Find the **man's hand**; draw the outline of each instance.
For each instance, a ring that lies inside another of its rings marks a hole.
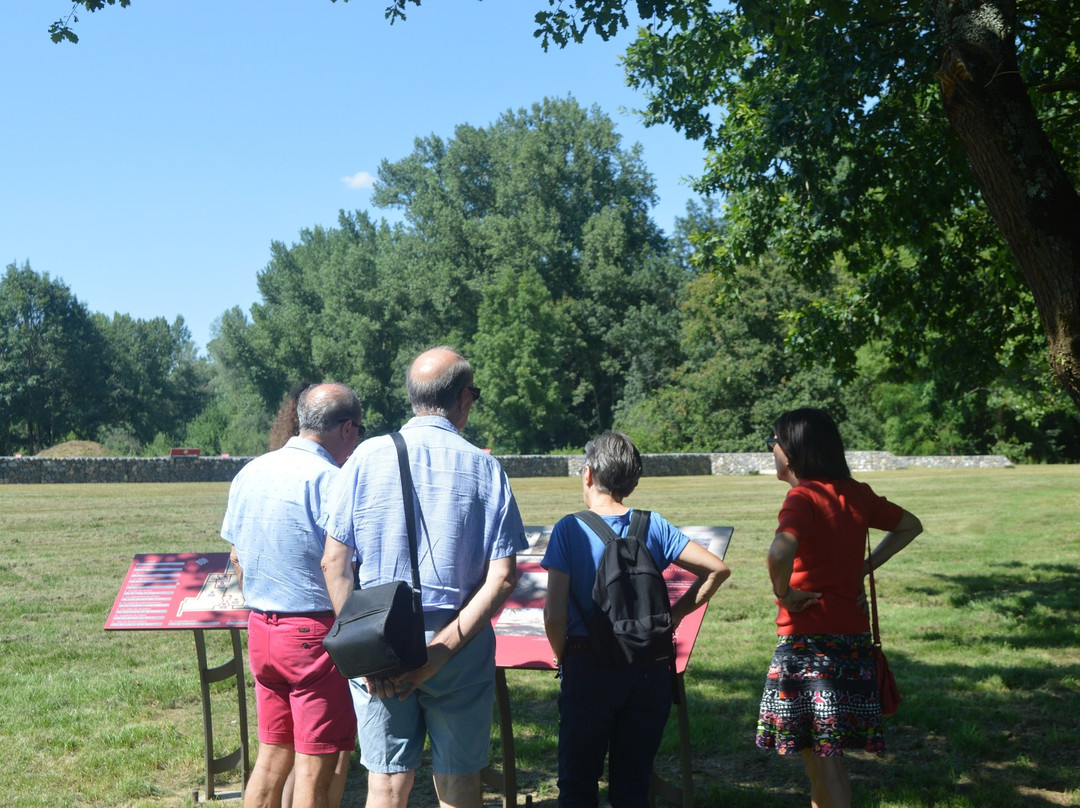
[[[370,695],[374,697],[383,698],[393,694],[393,685],[390,679],[382,678],[375,678],[363,677],[363,683],[365,688]]]
[[[408,676],[411,672],[388,678],[381,677],[373,678],[364,677],[364,686],[370,694],[378,699],[388,699],[398,696],[403,700],[407,697],[402,696],[402,691],[409,688]],[[408,691],[410,692],[416,689],[415,685]]]
[[[419,668],[392,677],[380,678],[364,678],[364,684],[370,695],[382,698],[396,697],[402,701],[408,698],[424,682],[436,674],[452,656],[446,648],[435,640],[428,648],[428,661]]]
[[[239,561],[237,548],[233,545],[230,552],[230,563],[232,564],[236,577],[237,586],[243,593],[243,569]]]
[[[516,557],[509,556],[489,562],[484,581],[470,597],[456,617],[436,634],[427,647],[428,657],[426,663],[418,669],[387,679],[364,680],[370,694],[385,698],[396,695],[401,700],[407,699],[422,683],[436,674],[452,657],[484,628],[489,626],[492,618],[513,590],[516,583]]]

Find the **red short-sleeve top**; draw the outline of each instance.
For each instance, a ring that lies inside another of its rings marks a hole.
[[[802,480],[788,492],[779,515],[778,532],[790,533],[799,542],[790,583],[793,588],[822,593],[819,604],[792,615],[781,605],[776,619],[779,634],[855,634],[869,631],[869,621],[855,603],[862,590],[862,568],[866,553],[867,529],[893,530],[899,523],[904,510],[872,490],[868,484],[849,480]]]

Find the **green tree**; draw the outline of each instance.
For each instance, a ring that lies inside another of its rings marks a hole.
[[[14,264],[8,265],[0,284],[0,438],[5,455],[17,447],[33,453],[70,434],[91,439],[106,417],[103,355],[104,343],[86,308],[61,281],[34,272],[27,261],[21,268]]]
[[[198,414],[208,401],[206,364],[197,357],[197,351],[181,316],[171,324],[162,317],[146,320],[136,319],[126,314],[115,313],[111,319],[99,313],[93,316],[95,326],[104,338],[106,346],[105,356],[108,424],[115,428],[127,428],[139,443],[149,443],[157,433],[180,434],[184,425]]]
[[[1075,462],[1080,459],[1080,424],[1071,400],[1050,377],[1047,367],[1031,353],[1003,354],[998,374],[985,385],[966,389],[941,390],[941,374],[927,367],[926,356],[917,357],[900,369],[890,364],[881,346],[867,345],[860,350],[857,375],[845,388],[849,413],[858,422],[860,434],[873,437],[863,448],[881,448],[900,455],[967,454],[1003,454],[1012,459],[1040,462]],[[853,401],[861,402],[857,410],[850,407]]]
[[[857,346],[881,337],[880,324],[888,319],[897,325],[888,336],[892,358],[925,350],[945,372],[948,356],[962,353],[971,358],[962,368],[986,366],[1003,347],[1002,326],[1012,325],[1009,309],[1038,310],[1050,352],[1050,368],[1061,386],[1080,404],[1080,203],[1075,187],[1077,163],[1076,43],[1080,37],[1080,4],[1075,0],[937,0],[895,3],[783,0],[737,2],[721,9],[706,0],[678,2],[638,2],[637,11],[647,23],[625,57],[629,80],[647,91],[646,121],[668,123],[704,143],[709,155],[698,190],[725,194],[730,207],[727,236],[713,241],[711,257],[728,271],[772,251],[807,280],[824,278],[839,258],[855,281],[846,300],[808,309],[800,330],[803,343],[851,373]],[[625,0],[549,0],[550,10],[539,13],[537,36],[560,45],[594,32],[606,38],[628,25]],[[1029,299],[1017,292],[1021,277],[1031,293]],[[1001,260],[1007,248],[1015,261]]]
[[[411,310],[443,340],[478,349],[478,373],[496,394],[487,401],[492,414],[484,417],[490,436],[516,434],[527,442],[505,447],[533,451],[578,444],[612,423],[615,408],[627,391],[641,388],[638,378],[677,348],[671,320],[662,315],[673,308],[682,278],[665,256],[667,244],[647,213],[654,200],[654,187],[636,147],[624,149],[610,119],[595,108],[587,111],[569,99],[546,99],[528,109],[505,114],[489,127],[458,126],[451,141],[433,136],[417,140],[413,155],[395,163],[383,162],[374,198],[377,205],[402,207],[410,228],[399,244],[411,254],[412,274],[421,278]],[[557,430],[491,429],[492,418],[500,418],[504,407],[535,408],[535,416],[548,423],[548,414],[566,411]],[[522,369],[537,365],[533,352],[537,339],[556,360],[558,389],[549,381],[551,368],[537,379],[536,400],[521,400]],[[519,343],[500,334],[511,311],[525,312],[535,306]],[[516,303],[494,301],[504,292],[522,296]]]
[[[273,244],[271,261],[258,278],[261,301],[252,307],[250,319],[237,309],[225,314],[210,352],[216,361],[259,395],[267,412],[274,410],[289,386],[298,379],[333,379],[354,385],[365,403],[365,417],[375,431],[396,426],[409,414],[403,386],[407,363],[422,349],[441,342],[457,346],[473,358],[485,396],[473,427],[476,435],[502,450],[537,451],[578,444],[612,422],[614,409],[628,391],[641,395],[678,347],[673,315],[683,274],[666,256],[666,242],[647,214],[655,193],[637,147],[624,149],[610,119],[598,110],[584,110],[572,99],[545,100],[526,110],[506,113],[488,127],[459,126],[449,140],[433,135],[416,140],[413,153],[396,162],[383,161],[373,199],[378,206],[400,207],[405,217],[401,225],[375,224],[366,213],[341,214],[337,228],[304,230],[296,245]]]
[[[568,402],[562,379],[562,356],[551,336],[560,332],[560,314],[537,272],[529,267],[520,272],[506,267],[489,285],[479,311],[478,331],[472,343],[471,358],[477,369],[477,383],[482,386],[485,401],[497,402],[497,406],[478,406],[468,425],[481,436],[481,442],[496,451],[511,449],[529,453],[551,448],[554,436],[564,431]]]
[[[773,422],[782,411],[800,406],[823,406],[842,422],[847,417],[846,396],[840,382],[824,363],[807,364],[785,347],[788,328],[784,316],[811,297],[776,261],[761,261],[753,268],[741,267],[732,284],[711,273],[701,273],[687,285],[682,306],[682,348],[685,359],[672,371],[669,382],[621,412],[616,424],[628,433],[643,451],[761,451]]]
[[[822,277],[839,254],[859,283],[847,304],[808,318],[803,337],[850,373],[858,346],[877,337],[870,325],[888,317],[905,320],[894,353],[910,352],[928,329],[961,346],[948,326],[964,319],[993,321],[1000,305],[1021,305],[1008,291],[1018,267],[1046,331],[1052,375],[1080,406],[1080,197],[1075,189],[1077,162],[1076,42],[1080,40],[1080,0],[927,0],[917,2],[767,0],[719,6],[706,0],[638,0],[635,11],[647,23],[625,58],[631,84],[648,89],[647,121],[668,123],[704,143],[710,154],[698,188],[727,194],[731,204],[729,239],[717,244],[716,258],[729,269],[773,249],[806,278]],[[581,39],[591,31],[607,39],[630,24],[627,0],[548,0],[535,32],[545,47]],[[79,7],[92,11],[131,0],[81,0],[49,29],[54,40],[78,41],[70,26]],[[980,192],[996,231],[991,237],[971,213]],[[385,8],[392,23],[421,0],[393,0]],[[1015,267],[987,257],[1008,245]],[[882,285],[902,291],[895,297],[879,296]],[[964,238],[963,253],[948,248]]]
[[[1038,342],[1037,327],[1017,310],[1002,351],[984,366],[964,373],[942,373],[925,351],[894,362],[884,339],[861,347],[852,377],[842,380],[826,360],[811,362],[793,352],[800,312],[808,306],[828,306],[850,293],[850,280],[840,265],[811,286],[795,279],[778,260],[760,260],[727,276],[704,272],[694,265],[694,242],[724,235],[716,204],[690,205],[687,217],[679,221],[673,243],[693,280],[686,285],[681,306],[682,358],[656,393],[620,410],[618,424],[650,451],[760,451],[761,437],[782,410],[804,405],[826,406],[838,419],[850,449],[884,449],[899,454],[1005,454],[1012,458],[1055,461],[1080,459],[1074,438],[1080,431],[1073,406],[1045,369],[1040,372],[1031,345]],[[957,353],[953,361],[958,364],[969,359]],[[971,386],[974,376],[984,382]]]
[[[432,330],[412,327],[420,325],[415,308],[411,307],[410,268],[395,245],[396,234],[385,223],[376,226],[366,213],[340,213],[337,229],[317,227],[301,231],[300,241],[290,246],[276,241],[271,248],[271,260],[257,278],[261,301],[252,306],[250,319],[237,307],[222,314],[209,349],[214,360],[224,371],[225,384],[255,392],[266,414],[274,412],[285,393],[300,380],[333,380],[352,385],[365,403],[365,420],[374,432],[399,424],[408,406],[392,379],[404,380],[403,342],[427,339]],[[421,282],[414,291],[426,294]]]

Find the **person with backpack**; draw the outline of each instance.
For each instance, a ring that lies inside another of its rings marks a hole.
[[[651,772],[672,702],[675,630],[682,619],[707,602],[731,573],[723,560],[694,542],[658,514],[630,508],[622,503],[634,490],[643,471],[639,452],[626,435],[607,431],[587,444],[581,473],[584,501],[588,510],[566,516],[555,525],[541,565],[548,570],[548,592],[544,610],[545,628],[560,675],[558,757],[559,806],[597,806],[605,755],[608,759],[608,801],[613,808],[647,807]],[[698,577],[675,605],[671,605],[661,573],[672,562]]]

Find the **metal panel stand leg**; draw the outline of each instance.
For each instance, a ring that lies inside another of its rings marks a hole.
[[[216,799],[213,775],[241,767],[242,773],[241,797],[244,792],[250,771],[249,759],[245,672],[241,640],[239,628],[230,629],[234,658],[214,668],[208,668],[206,649],[205,632],[201,629],[195,629],[194,633],[199,667],[203,720],[206,775],[206,800]],[[230,754],[220,758],[214,758],[213,727],[211,708],[210,684],[235,677],[237,687],[238,721],[240,732],[240,747]]]
[[[500,729],[503,766],[502,773],[488,766],[482,772],[482,781],[487,785],[503,793],[503,808],[514,808],[517,803],[516,770],[515,752],[510,704],[505,669],[496,667],[495,689]]]
[[[686,701],[684,678],[683,673],[676,673],[675,684],[678,702],[675,706],[679,725],[680,766],[681,772],[681,787],[676,786],[659,776],[654,769],[649,795],[650,805],[655,806],[657,797],[661,797],[683,808],[693,808],[693,791],[692,768],[688,711]]]

